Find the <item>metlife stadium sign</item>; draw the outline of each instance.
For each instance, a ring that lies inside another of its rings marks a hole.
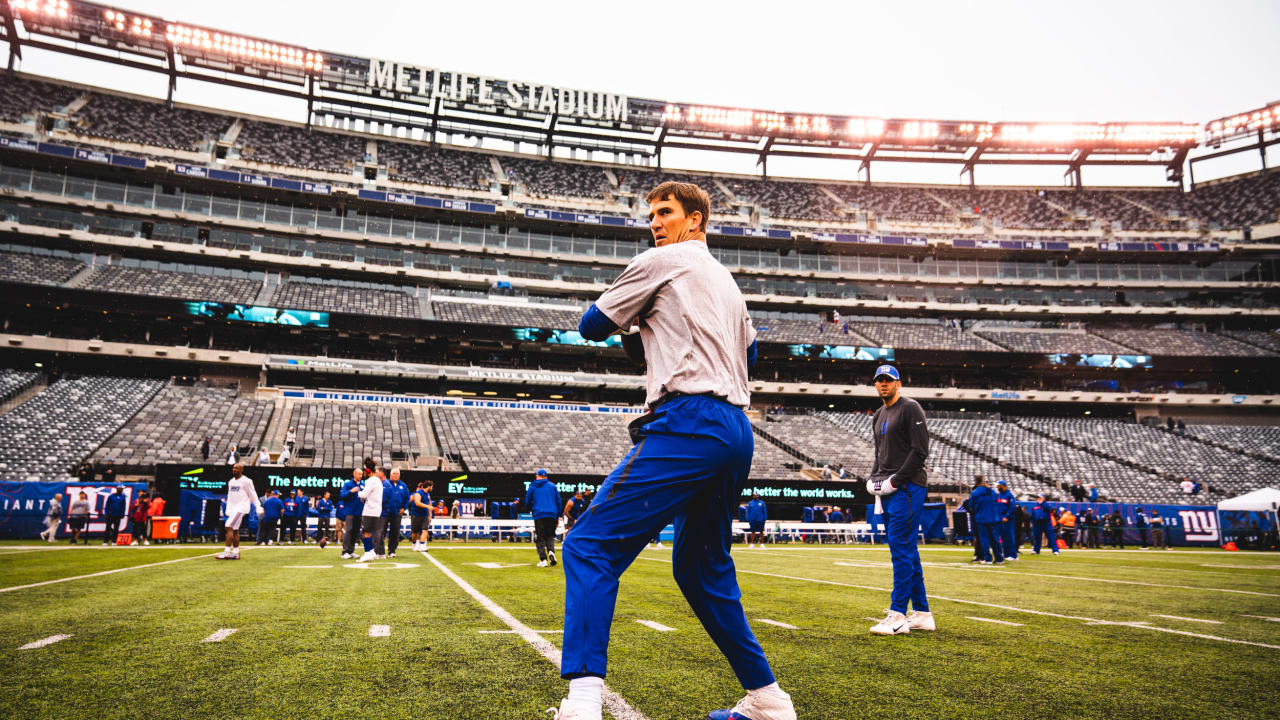
[[[498,79],[405,64],[388,60],[370,59],[366,82],[369,88],[389,90],[402,94],[419,96],[425,99],[498,107],[612,122],[627,122],[629,118],[628,97],[624,95]]]

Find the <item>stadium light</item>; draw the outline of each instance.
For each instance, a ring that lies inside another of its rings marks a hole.
[[[68,15],[68,0],[10,0],[10,7],[16,16],[24,12],[34,19],[60,18],[65,19]]]
[[[299,48],[174,23],[166,26],[166,39],[177,48],[190,48],[200,51],[220,54],[240,60],[268,62],[313,70],[322,70],[324,59],[323,54]]]
[[[1207,142],[1215,142],[1241,134],[1254,132],[1262,130],[1273,130],[1280,127],[1280,103],[1276,103],[1268,107],[1215,120],[1206,124],[1205,131]]]

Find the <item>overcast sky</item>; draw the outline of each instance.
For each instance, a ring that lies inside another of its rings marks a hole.
[[[123,0],[117,6],[166,18],[332,52],[389,59],[448,70],[667,100],[795,112],[994,121],[1202,121],[1263,106],[1280,98],[1280,1],[1047,2],[677,3],[667,10],[657,3],[553,2],[438,3],[262,0],[201,3]],[[165,77],[27,49],[21,70],[163,98]],[[180,81],[176,100],[304,121],[302,104],[200,83]],[[958,167],[877,164],[875,180],[958,183]],[[978,168],[978,183],[1062,184],[1061,168]],[[752,158],[670,153],[665,165],[754,173]],[[853,162],[770,162],[771,175],[854,177]],[[1085,169],[1085,183],[1163,183],[1163,169]],[[1256,151],[1239,158],[1197,166],[1197,179],[1259,169]],[[1280,147],[1275,147],[1267,162],[1280,163]]]

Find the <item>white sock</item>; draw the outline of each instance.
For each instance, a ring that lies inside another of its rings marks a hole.
[[[596,676],[587,676],[583,677],[570,679],[568,699],[576,703],[586,704],[596,711],[600,709],[602,702],[603,679]]]
[[[224,554],[230,554],[231,552],[231,547],[229,546],[224,546]]]
[[[789,695],[781,690],[776,681],[768,685],[754,690],[749,690],[748,693],[752,695],[765,695],[780,698],[789,698]]]

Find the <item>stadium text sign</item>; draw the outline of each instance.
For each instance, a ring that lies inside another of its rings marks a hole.
[[[628,122],[628,97],[624,95],[528,83],[445,71],[386,60],[370,59],[366,82],[367,86],[449,102],[496,106],[500,103],[511,109],[618,122]]]

